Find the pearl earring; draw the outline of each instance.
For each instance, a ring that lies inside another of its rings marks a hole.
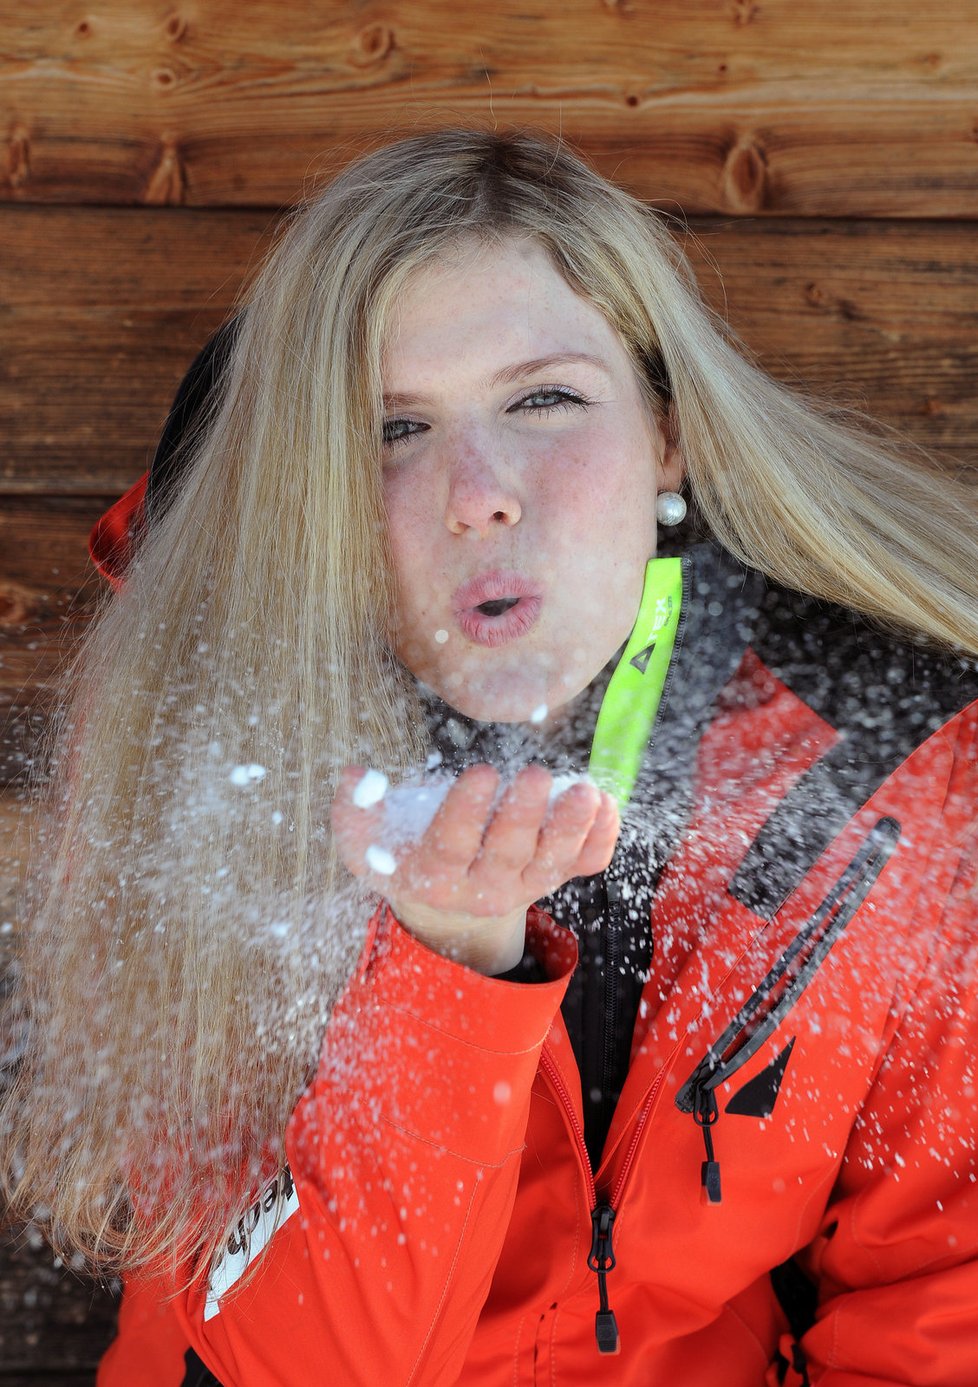
[[[679,525],[687,513],[687,503],[681,494],[669,491],[663,491],[658,494],[656,502],[656,517],[659,524],[665,526]]]

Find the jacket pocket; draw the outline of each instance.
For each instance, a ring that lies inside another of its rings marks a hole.
[[[720,1116],[714,1091],[747,1063],[768,1039],[803,994],[833,946],[863,903],[899,841],[900,824],[890,816],[879,819],[804,926],[720,1035],[712,1041],[676,1095],[675,1104],[682,1111],[691,1114],[703,1131],[707,1159],[703,1162],[702,1181],[705,1200],[712,1205],[721,1201],[719,1165],[715,1158],[711,1130]]]

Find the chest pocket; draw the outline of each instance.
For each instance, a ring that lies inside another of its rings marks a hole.
[[[703,1132],[705,1155],[701,1170],[701,1182],[706,1203],[717,1204],[722,1200],[720,1166],[714,1149],[713,1130],[720,1115],[715,1091],[745,1065],[778,1028],[809,985],[831,949],[862,905],[897,845],[901,830],[895,818],[880,817],[825,897],[730,1022],[710,1044],[678,1091],[674,1102],[680,1110],[690,1114]],[[763,1116],[770,1113],[791,1054],[793,1039],[780,1051],[773,1061],[727,1103],[726,1110]]]

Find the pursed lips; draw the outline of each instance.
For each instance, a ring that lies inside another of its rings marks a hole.
[[[458,587],[452,596],[452,607],[457,625],[467,639],[484,646],[496,646],[518,638],[524,634],[535,624],[543,604],[543,595],[539,584],[514,571],[493,570],[470,578]]]

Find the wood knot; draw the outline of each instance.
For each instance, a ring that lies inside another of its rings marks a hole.
[[[153,70],[152,75],[153,84],[158,88],[163,90],[167,90],[173,87],[177,79],[174,71],[169,68],[158,68]]]
[[[15,582],[8,580],[0,583],[0,626],[9,628],[22,625],[36,613],[36,596],[31,590]]]
[[[855,300],[839,295],[834,295],[825,291],[816,282],[810,282],[805,286],[804,295],[807,302],[814,308],[831,312],[848,321],[856,322],[865,320],[867,315]]]
[[[86,18],[81,20],[76,26],[75,31],[75,37],[83,39],[91,36],[92,32],[92,25],[90,20]]]
[[[186,35],[189,25],[187,17],[175,11],[166,22],[165,31],[168,38],[175,43],[181,41]]]
[[[847,321],[864,321],[867,316],[855,300],[841,296],[837,299],[836,304],[839,314]]]
[[[732,12],[735,25],[739,27],[745,26],[753,22],[760,12],[760,5],[753,0],[733,0],[733,7]]]
[[[14,122],[7,144],[6,170],[9,187],[15,191],[24,186],[30,178],[30,140],[28,128],[21,122]]]
[[[769,179],[767,155],[761,143],[751,136],[738,140],[728,153],[723,172],[723,183],[726,200],[730,207],[739,211],[756,211],[761,209],[767,201],[769,189]]]
[[[384,23],[378,22],[367,26],[358,33],[351,55],[354,63],[359,66],[367,66],[383,61],[395,47],[395,36],[392,28]]]
[[[186,199],[186,176],[176,139],[172,135],[164,134],[161,140],[161,152],[157,166],[150,177],[143,200],[147,205],[182,205]]]

